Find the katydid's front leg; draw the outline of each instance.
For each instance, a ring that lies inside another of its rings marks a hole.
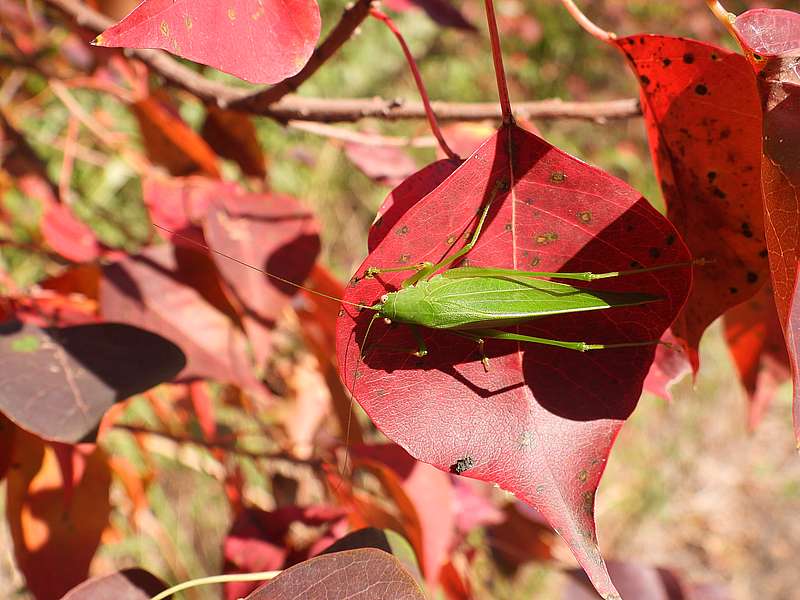
[[[448,257],[437,263],[427,261],[406,267],[381,268],[377,267],[370,267],[365,271],[365,276],[372,277],[381,273],[413,270],[417,271],[412,276],[403,281],[401,287],[404,288],[409,287],[424,279],[429,278],[441,269],[451,264],[471,251],[475,245],[480,235],[490,208],[498,189],[496,185],[490,196],[483,206],[478,223],[475,228],[469,241],[464,244],[456,253]]]

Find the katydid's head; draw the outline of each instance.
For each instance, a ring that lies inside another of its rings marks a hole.
[[[376,311],[376,316],[381,317],[390,321],[396,317],[396,302],[397,292],[390,292],[382,295],[377,303],[369,308]]]

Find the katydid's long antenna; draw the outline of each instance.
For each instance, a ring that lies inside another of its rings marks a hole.
[[[270,273],[263,269],[257,267],[220,251],[210,248],[206,245],[158,224],[153,223],[153,226],[169,233],[175,237],[230,260],[273,279],[307,292],[334,301],[364,309],[377,310],[371,306],[352,302],[314,290],[292,281]]]

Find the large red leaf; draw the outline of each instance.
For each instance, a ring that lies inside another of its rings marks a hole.
[[[107,598],[117,600],[148,600],[153,596],[164,590],[166,586],[160,580],[150,573],[142,569],[128,569],[103,576],[95,577],[85,581],[68,592],[61,600],[98,600],[102,598]]]
[[[27,585],[35,597],[42,600],[55,600],[86,578],[90,562],[99,544],[101,535],[107,524],[110,508],[108,493],[111,478],[106,455],[99,447],[85,445],[69,448],[71,478],[65,480],[54,450],[33,435],[17,430],[12,464],[7,477],[7,497],[6,512],[13,541],[17,565],[25,576]],[[68,495],[64,487],[69,487],[71,491]]]
[[[794,392],[793,411],[795,436],[800,441],[800,371],[798,363],[800,352],[800,302],[796,301],[798,290],[798,267],[800,263],[800,72],[797,67],[800,56],[800,14],[782,10],[757,9],[746,12],[736,19],[734,27],[756,73],[763,113],[762,182],[767,243],[776,307],[785,338],[794,378]]]
[[[74,443],[92,435],[103,415],[113,404],[173,378],[185,365],[185,358],[177,346],[155,333],[120,323],[99,323],[60,328],[41,329],[32,325],[11,321],[0,326],[0,360],[4,366],[0,379],[0,410],[21,427],[45,439]]]
[[[758,294],[748,301],[728,311],[724,316],[725,336],[741,380],[750,400],[748,424],[751,431],[758,425],[778,386],[790,377],[790,367],[783,336],[774,303],[774,297],[771,285],[765,285]]]
[[[254,83],[276,83],[297,73],[307,62],[319,37],[321,24],[318,4],[313,0],[231,0],[225,3],[214,0],[145,0],[119,23],[108,29],[95,39],[95,45],[111,47],[159,48],[185,58],[211,66]]]
[[[68,260],[75,262],[89,262],[99,258],[102,249],[94,233],[90,227],[76,218],[68,206],[61,204],[50,204],[45,210],[41,224],[41,232],[48,245],[59,254]]]
[[[699,366],[697,348],[701,337],[707,326],[728,309],[752,296],[767,279],[768,265],[764,236],[759,177],[761,121],[758,96],[753,75],[744,56],[710,45],[687,39],[656,35],[637,35],[616,40],[616,44],[627,58],[641,85],[641,101],[647,127],[651,153],[667,206],[667,215],[681,234],[693,256],[711,261],[710,265],[695,269],[692,291],[684,308],[672,326],[672,332],[685,348],[695,372]],[[675,360],[665,353],[664,359]]]
[[[274,579],[248,596],[244,600],[291,600],[299,598],[317,599],[344,598],[357,598],[361,600],[424,600],[425,597],[412,576],[393,555],[375,548],[364,548],[322,555],[285,570]]]
[[[221,275],[243,313],[242,322],[252,344],[257,361],[263,362],[271,351],[271,332],[277,320],[298,288],[238,264],[227,257],[233,257],[290,282],[303,282],[309,274],[320,250],[319,227],[313,213],[294,198],[272,194],[247,194],[238,189],[235,195],[220,194],[208,212],[204,229],[209,248],[225,255],[211,253]]]
[[[266,394],[265,390],[255,377],[248,351],[247,340],[222,303],[212,261],[196,251],[164,245],[147,249],[139,255],[128,258],[105,268],[100,290],[101,312],[106,319],[126,323],[157,332],[179,346],[186,356],[187,364],[179,377],[186,378],[211,378],[218,381],[234,383],[243,389],[258,394]],[[203,275],[207,280],[197,279]]]
[[[447,333],[422,330],[430,354],[417,360],[409,352],[417,345],[409,327],[374,323],[365,362],[359,358],[370,313],[345,306],[338,323],[338,359],[345,382],[376,425],[413,456],[446,471],[472,464],[465,475],[497,483],[536,507],[568,543],[602,595],[612,596],[615,592],[599,553],[593,520],[594,494],[615,436],[637,403],[656,345],[583,354],[556,348],[488,340],[489,372],[484,371],[475,343]],[[603,271],[686,262],[690,255],[672,226],[635,191],[622,182],[562,152],[514,125],[502,128],[435,189],[400,217],[358,270],[359,277],[369,266],[392,267],[439,259],[457,247],[474,226],[475,216],[488,197],[494,197],[486,228],[468,259],[470,265],[555,271]],[[518,328],[522,333],[560,339],[609,343],[658,339],[682,307],[690,286],[690,268],[674,268],[607,281],[602,289],[645,292],[663,297],[662,301],[635,307],[548,319]],[[346,301],[371,304],[389,289],[397,288],[408,273],[389,273],[374,279],[353,278],[345,294]]]

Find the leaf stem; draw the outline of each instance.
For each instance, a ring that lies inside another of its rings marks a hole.
[[[431,105],[427,91],[415,60],[403,36],[390,17],[378,9],[373,7],[369,10],[371,16],[383,22],[395,36],[399,43],[405,56],[419,92],[432,133],[436,138],[440,147],[447,156],[452,159],[459,160],[461,159],[448,145],[439,127],[437,119]]]
[[[510,101],[506,77],[503,63],[502,54],[497,23],[494,9],[493,0],[484,0],[486,12],[494,65],[498,89],[499,99],[504,124],[510,124],[514,122]]]
[[[739,37],[734,27],[734,23],[737,16],[732,13],[728,12],[718,0],[706,0],[706,3],[714,16],[720,21],[734,38],[738,41]]]
[[[562,4],[577,23],[587,32],[594,37],[604,42],[609,43],[617,38],[616,33],[607,31],[601,28],[590,20],[578,7],[573,0],[561,0]]]
[[[212,576],[189,580],[166,589],[149,600],[163,600],[180,591],[194,587],[213,584],[231,582],[265,581],[274,578],[282,572],[280,571],[265,571],[265,572],[229,574]]]

